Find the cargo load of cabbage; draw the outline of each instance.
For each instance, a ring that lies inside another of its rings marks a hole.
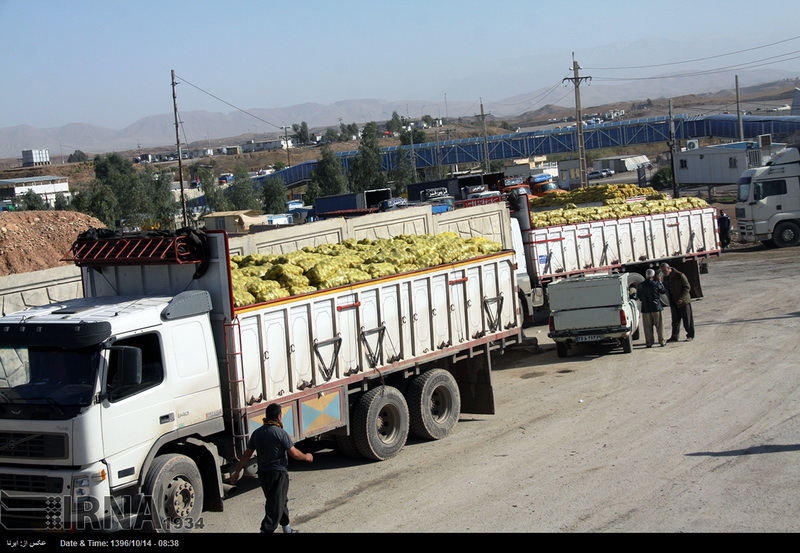
[[[231,257],[232,281],[235,303],[238,307],[369,280],[381,277],[474,258],[500,251],[503,247],[498,243],[483,237],[462,238],[451,231],[434,235],[401,235],[391,239],[349,239],[337,244],[325,244],[285,254],[255,254]]]
[[[614,203],[602,206],[578,208],[573,205],[562,209],[555,209],[531,214],[531,223],[533,228],[542,228],[554,226],[612,219],[619,219],[639,215],[666,213],[698,208],[708,207],[708,203],[703,199],[695,197],[685,198]]]
[[[607,200],[624,200],[640,196],[655,197],[663,196],[651,187],[643,187],[633,184],[608,184],[604,185],[598,185],[581,188],[561,194],[549,194],[543,197],[529,197],[530,207],[550,207],[584,203],[603,202]]]

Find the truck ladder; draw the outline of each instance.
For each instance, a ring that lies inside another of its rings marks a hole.
[[[247,416],[247,407],[243,406],[244,402],[245,381],[242,366],[242,355],[240,346],[242,338],[239,319],[235,317],[229,322],[224,323],[224,337],[230,410],[232,425],[232,436],[234,451],[237,455],[245,450],[249,436],[249,422]],[[253,398],[259,400],[262,398]]]

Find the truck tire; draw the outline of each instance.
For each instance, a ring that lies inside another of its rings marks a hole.
[[[351,427],[357,449],[362,456],[374,460],[385,460],[394,456],[402,449],[406,442],[409,430],[409,415],[407,403],[400,391],[390,386],[381,386],[367,392],[359,398],[355,405]]]
[[[357,448],[352,434],[347,435],[335,435],[335,441],[337,450],[344,455],[351,458],[360,458],[361,456]]]
[[[432,369],[414,378],[410,384],[407,394],[407,400],[409,407],[411,432],[416,436],[423,439],[436,440],[446,437],[456,425],[460,416],[461,401],[458,386],[454,378],[448,371],[441,369]]]
[[[558,357],[562,358],[567,357],[568,352],[568,348],[566,343],[564,342],[556,342],[556,349]]]
[[[627,336],[621,339],[623,349],[624,353],[631,353],[633,350],[633,342],[632,335],[630,332]]]
[[[160,533],[182,533],[189,532],[201,522],[200,517],[203,505],[203,484],[199,470],[191,458],[178,454],[167,454],[156,457],[144,481],[144,492],[151,502],[150,509],[151,515],[142,528],[146,531]]]
[[[773,241],[779,248],[797,246],[800,242],[800,226],[791,221],[785,221],[777,224],[773,232]]]

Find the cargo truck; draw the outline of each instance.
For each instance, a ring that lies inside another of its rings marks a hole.
[[[187,232],[136,237],[103,233],[78,239],[67,257],[81,267],[84,296],[0,317],[0,416],[3,428],[0,438],[0,522],[4,529],[105,530],[136,528],[162,532],[185,531],[202,525],[202,510],[222,510],[229,473],[244,451],[249,435],[261,424],[267,404],[281,404],[285,428],[295,441],[329,439],[347,454],[373,460],[385,460],[399,453],[410,433],[431,441],[448,435],[462,412],[491,414],[495,410],[490,377],[491,355],[521,341],[513,251],[503,250],[469,259],[237,308],[232,289],[230,240],[223,231]],[[262,232],[263,237],[290,230],[297,238],[299,228]],[[328,221],[302,226],[312,229],[333,226]]]
[[[546,287],[559,279],[606,273],[630,273],[631,286],[641,282],[646,269],[666,262],[686,274],[691,284],[691,298],[703,297],[700,274],[707,271],[706,261],[721,254],[716,210],[709,206],[658,213],[634,215],[575,223],[568,223],[538,227],[534,221],[537,211],[530,206],[528,195],[510,196],[509,207],[514,227],[518,227],[524,258],[527,264],[527,274],[520,277],[520,297],[525,319],[530,321],[536,312],[547,312]]]
[[[744,242],[762,242],[768,245],[780,247],[797,246],[800,242],[800,144],[788,146],[777,153],[766,166],[746,170],[738,181],[738,191],[735,211],[738,227],[739,239]]]

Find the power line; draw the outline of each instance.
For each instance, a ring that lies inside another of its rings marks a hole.
[[[245,110],[234,105],[203,89],[180,77],[178,77],[181,81],[206,94],[231,107],[251,117],[276,128],[281,129],[282,127],[271,122],[263,119]]]
[[[800,35],[765,45],[750,48],[732,52],[711,56],[689,60],[646,65],[619,67],[590,67],[586,69],[594,70],[618,70],[637,69],[669,66],[708,60],[752,51],[769,47],[799,39],[800,39]]]

